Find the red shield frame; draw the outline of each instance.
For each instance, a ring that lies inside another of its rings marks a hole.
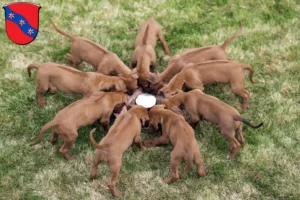
[[[36,37],[38,33],[39,23],[39,11],[41,7],[40,5],[31,3],[21,2],[16,2],[18,3],[13,3],[3,6],[3,7],[5,11],[5,17],[6,31],[7,35],[11,41],[17,44],[22,45],[28,44],[33,41]]]

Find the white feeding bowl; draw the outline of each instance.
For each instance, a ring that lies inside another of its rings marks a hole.
[[[136,99],[136,104],[139,105],[140,105],[146,108],[150,108],[156,104],[156,100],[155,96],[152,95],[147,93],[142,93],[144,94],[140,94]]]

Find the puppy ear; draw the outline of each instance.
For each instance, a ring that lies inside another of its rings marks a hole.
[[[119,92],[127,92],[127,89],[125,84],[123,83],[119,83],[115,84],[115,90]]]
[[[132,68],[136,68],[137,64],[137,60],[132,60],[131,62],[131,66]]]
[[[169,106],[169,100],[167,99],[163,99],[162,101],[162,105],[165,105],[165,109],[166,107],[168,110]]]
[[[171,96],[184,92],[181,90],[175,90],[177,91],[173,91],[170,93],[170,97]]]
[[[182,114],[182,110],[177,107],[178,106],[172,106],[170,110],[177,114],[181,115]]]
[[[157,105],[155,106],[158,107],[162,109],[165,109],[166,107],[166,105],[162,104]]]
[[[137,79],[138,79],[138,76],[136,68],[135,67],[132,71],[131,76],[132,78]]]
[[[151,73],[149,74],[148,75],[147,80],[152,84],[156,84],[160,81],[160,77],[159,74],[155,73]]]
[[[165,98],[166,97],[164,91],[163,90],[159,90],[158,92],[158,96],[162,96],[160,97]]]
[[[153,127],[155,132],[156,131],[157,131],[159,127],[158,128],[158,123],[153,120],[150,120],[149,127]]]
[[[127,110],[129,110],[133,107],[132,106],[131,104],[127,104]]]
[[[144,116],[141,118],[142,126],[145,127],[147,122],[149,122],[149,118],[148,118]]]
[[[156,62],[151,61],[150,63],[150,67],[153,68],[157,67],[156,66]]]

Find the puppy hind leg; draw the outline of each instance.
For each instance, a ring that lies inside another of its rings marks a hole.
[[[200,119],[198,115],[199,114],[191,113],[190,112],[191,121],[190,125],[191,125],[193,129],[196,129]]]
[[[243,136],[242,129],[242,123],[236,131],[236,134],[238,142],[242,145],[244,144],[245,140]]]
[[[90,175],[90,179],[96,179],[97,175],[97,171],[98,165],[104,160],[100,157],[95,157],[97,156],[95,153],[94,158],[92,162],[92,165]]]
[[[79,67],[82,62],[82,60],[78,58],[73,55],[69,54],[66,54],[66,57],[70,65],[74,67],[75,69],[78,65]]]
[[[57,89],[53,84],[49,82],[50,93],[53,94],[55,94],[57,91]]]
[[[117,178],[119,174],[122,164],[121,158],[116,160],[110,160],[109,162],[109,166],[111,173],[111,175],[109,181],[108,186],[113,196],[117,197],[121,195],[122,193],[116,188]]]
[[[49,88],[49,80],[47,79],[42,79],[41,78],[37,79],[37,81],[38,85],[36,91],[36,95],[38,99],[38,103],[43,106],[46,106],[46,100],[44,96],[44,92],[47,92]]]
[[[222,134],[227,140],[231,145],[232,148],[231,153],[226,157],[229,159],[234,159],[237,154],[239,150],[241,145],[240,144],[236,139],[235,136],[235,132],[231,131],[227,131],[221,130]]]
[[[197,172],[200,177],[201,175],[201,177],[206,175],[206,173],[203,166],[203,162],[202,162],[199,150],[198,148],[194,153],[194,162],[197,166]]]
[[[139,134],[135,136],[134,141],[135,146],[140,149],[142,148],[142,143],[140,134]]]
[[[101,124],[103,129],[106,131],[108,131],[110,127],[109,122],[110,118],[108,117],[104,117],[100,119],[100,124]]]
[[[243,98],[243,102],[241,106],[241,109],[244,110],[248,107],[249,95],[250,97],[248,90],[247,92],[244,88],[244,85],[240,85],[240,86],[237,84],[231,84],[231,88],[234,93],[242,97]]]
[[[170,184],[176,181],[180,178],[178,170],[178,168],[182,160],[182,156],[178,154],[182,154],[178,151],[177,152],[176,146],[173,151],[171,153],[171,169],[172,173],[170,177],[165,177],[163,180],[165,183]]]
[[[52,136],[50,137],[50,141],[52,145],[55,145],[56,144],[58,139],[58,135],[55,131],[54,129],[52,132]]]
[[[70,149],[78,136],[77,130],[73,130],[65,129],[61,135],[64,141],[64,143],[60,149],[59,152],[60,153],[68,160],[73,160],[77,158],[75,157],[70,155],[69,152]]]

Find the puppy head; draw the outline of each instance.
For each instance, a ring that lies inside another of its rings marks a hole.
[[[147,77],[148,82],[150,83],[149,86],[150,84],[150,89],[152,94],[157,95],[159,90],[160,89],[165,86],[164,85],[162,81],[161,80],[160,75],[157,71],[154,73],[149,73]]]
[[[150,92],[150,83],[146,80],[140,77],[138,80],[138,84],[143,90],[143,91],[147,93]]]
[[[142,115],[140,119],[141,119],[142,126],[144,127],[148,127],[149,125],[150,119],[149,114],[147,110],[148,109],[143,109],[142,111]]]
[[[183,91],[177,90],[173,90],[168,87],[168,84],[167,86],[162,88],[162,89],[159,90],[158,95],[163,97],[166,98],[173,96]]]
[[[170,100],[168,99],[164,99],[163,102],[163,106],[164,104],[166,108],[172,111],[177,114],[182,114],[182,110],[177,106]]]
[[[119,77],[122,78],[124,81],[126,85],[127,90],[129,91],[133,91],[137,89],[138,88],[137,79],[130,77],[132,76],[127,77],[121,76]]]
[[[119,104],[117,104],[114,108],[113,113],[121,113],[122,109],[123,111],[124,106],[126,106],[126,104],[127,103],[123,102]]]
[[[160,105],[155,105],[150,109],[150,113],[152,113],[159,110],[164,109],[167,107],[163,104],[158,104]]]
[[[144,127],[149,125],[150,118],[147,110],[145,107],[138,105],[127,105],[127,110],[128,110],[135,113],[140,119],[142,126]]]
[[[115,90],[119,92],[127,92],[127,88],[125,83],[121,78],[120,81],[118,81],[115,85]]]
[[[149,128],[153,128],[155,132],[156,131],[159,129],[160,117],[161,116],[159,111],[163,109],[165,109],[165,105],[161,104],[160,105],[156,105],[151,108],[149,112],[150,120]]]
[[[141,74],[140,72],[138,82],[139,86],[141,86],[144,92],[150,93],[151,92],[152,94],[151,85],[153,83],[159,82],[158,81],[158,75],[157,75],[154,73],[152,73],[148,71],[142,73]]]

